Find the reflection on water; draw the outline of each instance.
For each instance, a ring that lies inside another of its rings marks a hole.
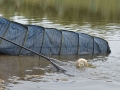
[[[53,71],[51,70],[54,69],[52,70],[56,69],[51,67],[48,68],[46,67],[50,65],[50,62],[44,59],[39,57],[40,56],[15,56],[1,55],[0,58],[0,78],[7,80],[8,78],[13,76],[17,76],[23,78],[21,77],[25,77],[25,75],[43,75],[47,72]],[[78,59],[79,58],[75,56],[77,55],[68,56],[70,55],[66,56],[63,56],[65,55],[60,56],[54,55],[56,56],[52,56],[50,57],[55,58],[61,61],[66,62],[70,61],[74,61]],[[97,56],[93,56],[89,55],[86,59],[91,58],[91,59]],[[63,65],[63,63],[61,62],[56,62],[59,66],[60,64]],[[81,56],[84,58],[85,58],[85,56]],[[67,67],[66,65],[64,68]]]
[[[35,67],[41,67],[41,62],[43,66],[48,64],[48,63],[44,61],[46,60],[42,60],[42,62],[39,57],[34,57],[28,56],[30,57],[26,56],[11,56],[3,55],[1,56],[0,57],[0,78],[7,80],[9,77],[14,76],[24,77],[26,74],[33,74],[31,73],[38,74],[44,74],[44,71],[37,69],[39,70],[35,69],[33,68]],[[28,71],[30,72],[27,72]]]
[[[13,19],[10,17],[19,16],[24,16],[28,23],[37,22],[43,21],[42,20],[42,18],[46,18],[54,23],[63,24],[77,24],[82,25],[86,22],[90,23],[94,25],[99,24],[100,26],[100,24],[104,25],[110,22],[119,22],[120,20],[120,15],[119,17],[120,9],[119,11],[120,6],[119,5],[120,1],[118,0],[81,0],[44,0],[7,0],[0,0],[0,14],[2,14],[2,16],[7,18],[9,19]]]
[[[49,56],[55,58],[63,62],[62,65],[67,71],[67,74],[74,75],[74,77],[70,77],[66,75],[56,73],[54,68],[51,66],[50,62],[38,56],[14,56],[0,55],[0,79],[6,80],[8,83],[9,79],[11,79],[17,77],[22,78],[17,82],[24,83],[22,87],[13,84],[14,88],[14,89],[11,87],[12,90],[20,89],[23,87],[29,90],[36,89],[36,90],[42,88],[46,90],[50,89],[51,90],[57,90],[54,88],[58,88],[58,90],[61,90],[61,87],[64,87],[66,82],[68,87],[65,89],[70,89],[73,87],[77,90],[81,89],[82,90],[94,89],[96,87],[102,89],[100,85],[105,85],[104,89],[111,89],[116,86],[115,90],[119,89],[120,75],[119,77],[120,68],[119,70],[120,62],[120,47],[119,49],[120,41],[120,15],[119,17],[120,9],[119,0],[0,0],[0,16],[7,18],[7,19],[15,21],[24,24],[29,24],[40,25],[49,28],[54,28],[68,30],[72,31],[85,33],[94,36],[100,37],[108,41],[109,44],[112,52],[110,55],[89,55],[81,56],[75,55]],[[88,60],[88,62],[95,66],[97,68],[88,68],[76,69],[75,65],[75,61],[79,58],[84,58]],[[24,79],[25,77],[31,75],[32,75],[32,78],[37,78],[36,74],[37,75],[42,75],[42,79],[38,77],[38,84],[31,82],[31,79],[28,79],[26,83]],[[90,87],[86,88],[86,83]],[[48,87],[53,86],[55,87],[50,88]],[[119,83],[114,83],[117,81]],[[106,82],[110,82],[111,83],[106,83]],[[35,88],[32,87],[35,86]],[[72,87],[71,85],[72,82]],[[31,86],[30,88],[28,87]]]

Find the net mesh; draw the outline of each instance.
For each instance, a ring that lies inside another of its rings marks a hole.
[[[0,36],[1,36],[20,45],[37,52],[37,53],[50,55],[51,54],[88,54],[106,53],[110,53],[110,49],[108,43],[108,42],[103,39],[97,37],[93,37],[89,35],[83,33],[75,32],[64,30],[59,30],[52,28],[45,28],[40,26],[32,25],[23,25],[19,23],[11,21],[8,20],[1,17],[0,18]],[[35,54],[11,43],[0,39],[0,53],[8,54],[13,55],[32,55]]]

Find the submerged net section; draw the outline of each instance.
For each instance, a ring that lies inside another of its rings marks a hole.
[[[0,36],[1,36],[20,45],[37,52],[37,53],[50,55],[51,54],[88,54],[106,53],[110,53],[110,49],[108,43],[108,42],[103,39],[97,37],[93,37],[89,35],[82,33],[63,30],[59,30],[52,28],[45,28],[40,26],[32,25],[23,25],[19,23],[11,21],[8,20],[1,17],[0,18]],[[0,53],[8,54],[13,55],[32,55],[33,53],[11,43],[0,39]]]
[[[94,40],[93,42],[93,37],[89,35],[82,33],[78,33],[79,35],[79,50],[78,54],[92,54],[94,51],[93,52],[94,48],[94,42],[93,44]]]
[[[94,51],[95,55],[97,53],[109,53],[110,52],[110,48],[109,47],[108,42],[98,37],[94,37]]]
[[[8,27],[4,29],[1,29],[0,27],[0,32],[1,32],[1,30],[3,33],[4,30],[4,34],[2,33],[2,36],[1,34],[1,33],[0,33],[0,37],[1,36],[7,39],[16,43],[22,46],[24,42],[25,36],[26,38],[26,33],[28,29],[26,26],[24,26],[21,24],[14,22],[10,22],[9,25],[6,23],[6,24],[5,28],[7,25]],[[1,40],[0,43],[0,51],[1,53],[15,55],[19,55],[21,48],[4,40]],[[6,21],[8,20],[3,20],[6,22],[8,22]]]
[[[78,54],[78,49],[79,45],[78,41],[79,43],[79,38],[77,33],[69,31],[62,30],[62,41],[60,54]]]
[[[40,53],[41,50],[44,37],[44,28],[40,26],[31,25],[27,25],[28,29],[28,31],[27,31],[25,40],[23,40],[24,42],[23,46],[37,52],[38,53]],[[31,52],[24,49],[23,48],[20,52],[20,55],[29,55],[34,53],[31,53]]]
[[[10,21],[3,18],[0,18],[0,36],[3,36],[5,33],[10,24]],[[0,40],[1,42],[1,38]]]
[[[45,28],[45,30],[43,42],[41,53],[44,54],[60,54],[61,42],[62,42],[61,39],[62,36],[60,35],[62,35],[61,32],[61,31],[51,28]]]

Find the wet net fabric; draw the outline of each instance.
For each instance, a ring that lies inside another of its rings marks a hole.
[[[53,28],[45,28],[44,36],[43,43],[41,50],[41,54],[60,54],[61,45],[62,39],[61,41],[62,37],[61,31],[57,30]]]
[[[25,38],[23,46],[27,48],[31,49],[36,52],[39,53],[40,53],[42,47],[44,36],[44,28],[40,26],[31,25],[27,25],[28,29],[28,30],[26,34],[26,38]],[[24,49],[23,48],[20,52],[21,55],[25,55],[34,54],[32,53],[31,52]]]
[[[59,30],[52,28],[45,28],[40,26],[32,25],[23,25],[19,23],[11,21],[8,20],[1,17],[0,18],[0,36],[5,38],[18,44],[34,51],[41,54],[45,54],[49,55],[52,54],[56,55],[63,54],[91,54],[106,53],[110,53],[110,49],[108,43],[108,42],[103,39],[96,37],[91,36],[83,33],[75,32],[64,30]],[[11,43],[4,40],[0,39],[0,53],[2,53],[12,55],[32,55],[35,54]]]
[[[98,37],[94,37],[94,53],[109,53],[110,49],[107,42],[104,40]]]
[[[79,45],[78,54],[89,54],[94,53],[93,49],[94,51],[94,42],[93,44],[94,41],[92,36],[82,33],[78,33],[79,35]]]
[[[79,38],[77,33],[69,31],[67,31],[63,30],[62,33],[62,41],[60,54],[78,54],[78,49],[79,43],[78,42]]]
[[[8,24],[8,21],[4,19],[1,19],[0,20],[4,21],[2,22],[4,23],[0,23],[0,36],[4,37],[5,38],[18,44],[22,46],[23,45],[27,30],[27,27],[22,25],[23,24],[21,24],[14,22],[9,22]],[[21,49],[21,48],[4,40],[1,40],[0,43],[0,52],[5,54],[18,55],[19,55],[19,53]],[[4,24],[4,26],[1,30],[1,28]],[[4,28],[5,27],[7,28]]]

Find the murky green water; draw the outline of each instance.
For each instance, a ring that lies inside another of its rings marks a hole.
[[[119,0],[0,0],[0,16],[1,16],[10,20],[25,24],[39,25],[44,27],[61,29],[73,31],[77,31],[88,34],[94,36],[100,37],[108,41],[111,49],[112,53],[108,55],[87,55],[79,56],[73,55],[49,56],[59,60],[63,62],[62,65],[67,71],[67,74],[74,75],[74,77],[71,77],[62,73],[57,73],[54,68],[48,61],[38,56],[16,56],[0,55],[0,78],[8,82],[7,87],[11,90],[63,90],[61,89],[68,90],[86,90],[90,89],[91,90],[95,89],[100,90],[118,90],[120,87],[120,60],[120,47],[119,49],[120,43],[120,9]],[[87,59],[90,63],[97,68],[89,68],[76,69],[75,65],[75,61],[80,57]]]

